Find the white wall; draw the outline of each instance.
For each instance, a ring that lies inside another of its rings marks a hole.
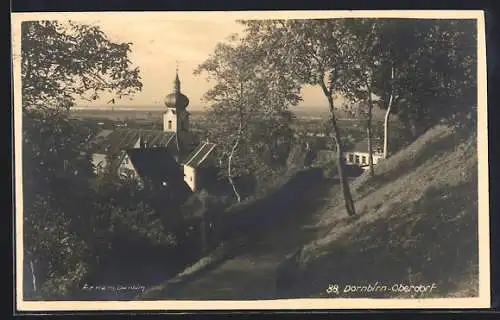
[[[168,132],[177,132],[177,116],[175,113],[174,109],[168,108],[163,115],[163,131]],[[170,120],[171,122],[171,126],[169,129],[168,124]]]
[[[344,156],[346,160],[346,164],[356,164],[356,156],[360,157],[359,158],[359,165],[368,165],[369,163],[369,153],[359,152],[346,152],[345,151]],[[372,156],[373,160],[373,164],[377,164],[382,157],[383,156],[377,153],[373,153]],[[363,162],[363,157],[365,157],[365,162]],[[350,157],[352,154],[352,162],[350,158]]]
[[[125,154],[125,155],[120,164],[118,170],[118,174],[121,178],[122,173],[126,173],[129,170],[133,172],[133,178],[137,178],[138,176],[136,171],[132,163],[128,157],[129,156]]]
[[[102,154],[93,154],[92,157],[92,163],[94,168],[94,172],[98,174],[99,172],[99,167],[100,165],[101,169],[105,169],[107,166],[107,164],[106,155]]]
[[[195,168],[190,167],[190,166],[185,165],[183,166],[184,170],[184,179],[185,181],[194,193],[196,190],[196,172]]]
[[[140,148],[140,140],[142,139],[138,138],[140,139],[137,139],[136,143],[135,143],[133,148],[135,149]]]

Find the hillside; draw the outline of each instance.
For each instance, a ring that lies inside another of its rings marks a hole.
[[[401,283],[430,285],[435,282],[437,289],[432,293],[440,297],[447,296],[470,297],[478,294],[477,173],[477,150],[475,136],[468,133],[466,137],[447,127],[439,126],[429,131],[408,147],[376,166],[377,178],[370,181],[366,173],[351,184],[358,216],[351,218],[346,217],[340,199],[336,198],[322,208],[321,218],[318,224],[318,230],[323,229],[316,240],[305,245],[300,261],[300,282],[295,284],[295,293],[300,296],[321,297],[332,296],[325,292],[328,284],[346,285],[389,284]],[[344,297],[374,297],[374,293],[350,292]],[[403,296],[399,294],[385,293],[380,296]]]
[[[338,184],[331,180],[301,187],[303,195],[293,199],[292,210],[283,210],[290,217],[273,227],[254,230],[255,236],[234,244],[238,249],[173,291],[167,292],[164,284],[150,290],[141,298],[158,299],[262,299],[304,297],[418,297],[416,293],[398,293],[384,292],[374,293],[352,292],[342,295],[327,294],[328,284],[361,286],[376,283],[389,286],[401,283],[407,285],[435,285],[435,290],[420,297],[474,296],[478,294],[477,155],[475,136],[470,132],[463,134],[444,126],[436,126],[406,148],[376,166],[377,179],[370,179],[364,174],[350,183],[358,215],[349,219],[345,213]],[[271,213],[284,214],[275,207]],[[260,220],[251,224],[258,226]]]

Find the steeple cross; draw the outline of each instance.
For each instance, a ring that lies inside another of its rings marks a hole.
[[[176,73],[178,73],[179,69],[179,63],[184,61],[178,60],[174,61],[176,62]]]

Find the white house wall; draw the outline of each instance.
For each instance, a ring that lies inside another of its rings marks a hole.
[[[344,155],[346,163],[347,164],[351,164],[368,165],[369,161],[369,153],[359,152],[345,152]],[[372,156],[373,160],[373,164],[377,164],[382,157],[383,159],[382,155],[377,154],[373,154]],[[360,157],[359,158],[359,162],[356,162],[356,156]],[[362,162],[364,156],[366,160],[364,163]],[[352,156],[352,160],[351,162],[350,156]]]
[[[140,138],[138,138],[136,142],[137,143],[135,143],[133,148],[135,149],[140,148]]]
[[[136,177],[137,179],[138,175],[133,165],[128,156],[129,155],[125,155],[121,162],[119,166],[118,173],[121,177],[123,172],[124,173],[128,171],[129,170],[134,173],[133,174],[135,179]]]
[[[194,193],[196,190],[196,169],[192,167],[185,165],[183,166],[184,174],[184,179],[185,181]]]
[[[99,173],[99,171],[105,169],[107,165],[107,161],[106,156],[105,154],[93,154],[92,157],[92,162],[94,170],[95,173]]]

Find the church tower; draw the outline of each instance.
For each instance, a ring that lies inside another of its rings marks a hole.
[[[173,92],[167,95],[164,100],[166,110],[163,115],[163,131],[167,132],[184,133],[189,132],[189,112],[186,111],[186,109],[189,104],[189,99],[185,95],[181,93],[181,89],[180,80],[178,74],[178,70],[176,70],[176,76],[174,82],[174,88]]]

